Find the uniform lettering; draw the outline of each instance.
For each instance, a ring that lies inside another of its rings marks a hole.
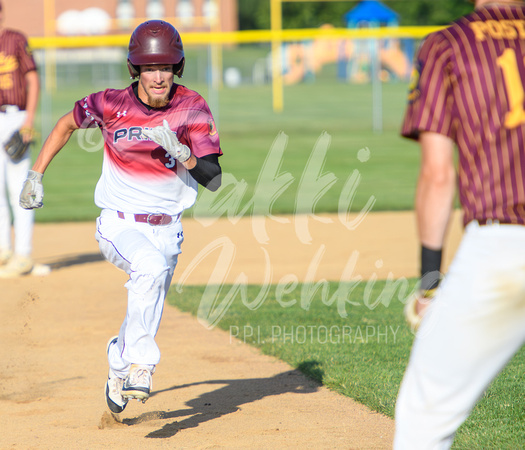
[[[490,20],[491,21],[487,21],[487,26],[489,34],[495,39],[502,39],[503,37],[503,29],[500,23],[499,22]]]
[[[514,23],[516,27],[520,39],[525,39],[525,21],[519,21],[515,20]]]
[[[130,141],[134,138],[141,140],[142,128],[140,127],[131,127],[129,128],[128,137],[128,141]]]
[[[503,20],[499,23],[501,23],[502,29],[502,34],[508,39],[516,39],[518,34],[516,28],[513,26],[512,21],[508,20]]]
[[[5,75],[0,75],[0,88],[1,90],[5,90],[12,89],[14,84],[13,81],[12,74],[3,74]]]
[[[17,70],[19,66],[19,62],[18,61],[14,55],[5,55],[4,52],[0,52],[0,74],[12,73]]]
[[[488,20],[483,22],[472,22],[470,25],[471,30],[474,32],[476,40],[483,41],[488,38],[497,39],[525,39],[525,20]]]
[[[142,133],[142,127],[131,127],[129,128],[122,128],[115,131],[114,136],[113,142],[115,143],[122,139],[126,139],[130,141],[134,140],[132,139],[143,140]]]
[[[115,131],[114,136],[114,143],[118,142],[118,140],[119,140],[126,137],[127,133],[127,129],[123,128],[124,129],[119,129]]]

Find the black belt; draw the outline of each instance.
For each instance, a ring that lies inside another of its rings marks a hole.
[[[1,113],[5,113],[7,112],[11,109],[15,110],[16,107],[16,111],[20,111],[23,109],[21,109],[16,105],[0,105],[0,111]]]
[[[509,220],[489,219],[475,219],[475,220],[480,226],[491,225],[524,225],[519,223],[509,221]]]

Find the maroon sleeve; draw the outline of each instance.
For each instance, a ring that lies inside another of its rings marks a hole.
[[[216,127],[211,111],[203,98],[200,98],[198,104],[192,110],[188,117],[189,121],[186,136],[188,141],[188,145],[196,157],[200,157],[212,154],[222,155],[218,133]]]
[[[408,102],[401,133],[405,137],[417,140],[421,131],[430,131],[445,135],[454,139],[454,133],[452,125],[453,111],[453,101],[451,81],[451,69],[453,62],[451,47],[441,33],[437,32],[430,35],[423,41],[416,56],[408,97]]]
[[[20,67],[20,72],[24,75],[30,71],[36,70],[36,64],[33,57],[32,52],[24,35],[20,34],[16,44],[16,52]]]
[[[13,105],[17,106],[22,110],[26,110],[27,96],[27,88],[25,76],[28,72],[36,70],[36,65],[25,36],[19,32],[6,29],[2,34],[2,38],[0,41],[0,56],[2,64],[0,71],[0,105]]]
[[[75,122],[81,128],[88,128],[101,127],[103,120],[103,114],[105,101],[105,90],[97,93],[91,94],[80,100],[75,103],[73,110]]]

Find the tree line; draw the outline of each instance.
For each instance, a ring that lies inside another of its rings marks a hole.
[[[466,0],[383,0],[383,4],[399,15],[400,26],[423,25],[445,25],[473,10],[473,4]],[[321,1],[287,2],[283,0],[282,7],[282,21],[284,29],[317,28],[324,24],[330,24],[336,27],[345,27],[344,14],[355,7],[360,1]],[[270,0],[238,0],[240,29],[246,30],[255,29],[270,29]]]

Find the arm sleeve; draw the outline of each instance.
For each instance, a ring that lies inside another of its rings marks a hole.
[[[222,170],[218,160],[219,154],[212,154],[201,157],[197,157],[197,165],[188,171],[197,182],[211,191],[215,191],[220,187]]]
[[[103,123],[103,119],[104,91],[92,94],[91,94],[76,102],[73,109],[74,118],[76,123],[79,128],[88,128],[101,127]]]
[[[186,135],[187,144],[197,158],[212,154],[222,155],[219,137],[212,114],[207,104],[203,98],[199,96],[194,101],[188,115],[188,125]]]

